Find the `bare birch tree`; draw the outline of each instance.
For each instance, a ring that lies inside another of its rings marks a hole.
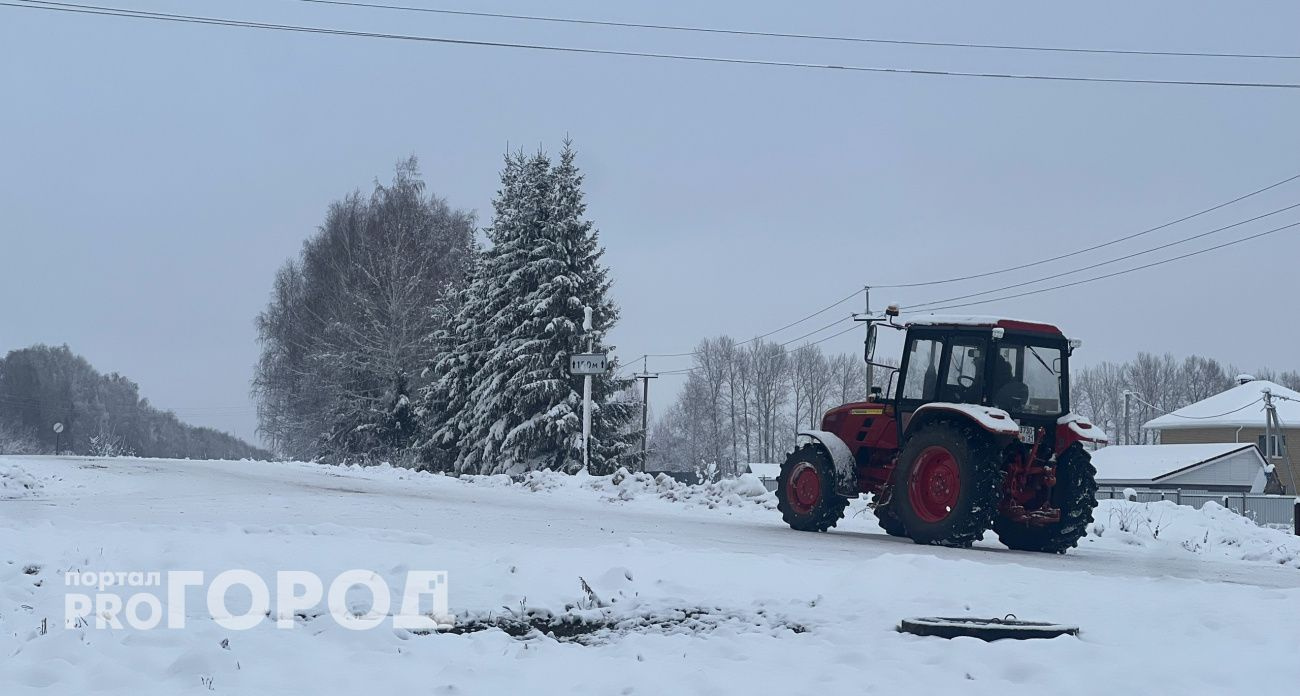
[[[306,241],[298,259],[287,262],[277,275],[270,305],[257,319],[262,352],[253,386],[259,402],[260,430],[280,454],[298,458],[367,459],[399,457],[416,433],[417,425],[411,396],[420,385],[422,368],[433,360],[435,348],[429,339],[444,319],[439,304],[449,286],[459,281],[474,244],[473,214],[455,210],[437,196],[426,196],[415,158],[399,164],[391,185],[376,184],[368,199],[356,192],[331,206],[318,233]]]

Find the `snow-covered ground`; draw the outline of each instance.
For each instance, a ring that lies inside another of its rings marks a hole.
[[[122,693],[130,694],[557,693],[628,694],[991,693],[1283,693],[1300,682],[1300,538],[1253,525],[1225,509],[1104,501],[1092,534],[1066,557],[1007,551],[991,537],[971,550],[933,549],[883,535],[863,502],[830,534],[797,533],[783,526],[770,495],[753,478],[697,489],[638,476],[605,478],[536,475],[521,484],[504,478],[454,479],[385,468],[343,469],[308,464],[0,457],[0,694]],[[448,570],[451,610],[463,618],[569,616],[602,619],[609,627],[576,641],[512,637],[501,631],[421,635],[390,627],[351,632],[323,617],[305,618],[286,631],[267,620],[249,631],[229,631],[212,622],[201,600],[188,603],[185,630],[64,628],[65,572],[201,570],[209,577],[236,567],[273,579],[279,570],[312,570],[328,578],[350,568],[374,569],[399,593],[407,569]],[[894,631],[901,617],[1003,615],[1081,625],[1079,638],[999,643],[914,637]]]

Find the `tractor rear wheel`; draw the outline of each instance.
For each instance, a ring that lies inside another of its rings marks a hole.
[[[970,547],[992,525],[1000,497],[1003,474],[998,448],[991,438],[971,424],[937,421],[923,426],[907,438],[899,457],[891,506],[909,535],[916,543],[956,547]]]
[[[1074,443],[1057,458],[1057,481],[1051,492],[1051,504],[1061,510],[1060,522],[1036,526],[1014,522],[999,515],[993,526],[1003,544],[1011,549],[1062,554],[1077,545],[1078,540],[1086,536],[1088,525],[1093,522],[1093,511],[1097,504],[1096,471],[1089,454],[1080,443]]]
[[[794,529],[802,531],[825,531],[834,526],[842,518],[849,499],[835,493],[835,473],[831,458],[821,445],[810,443],[802,446],[788,456],[782,466],[777,486],[778,509],[782,512],[784,521]]]
[[[876,494],[872,497],[875,503],[874,513],[882,529],[890,536],[903,537],[908,536],[906,529],[897,514],[892,500],[883,504],[881,502],[882,494]]]

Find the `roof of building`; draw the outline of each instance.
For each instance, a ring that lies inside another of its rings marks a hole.
[[[775,479],[780,476],[781,465],[773,463],[748,463],[743,466],[747,467],[749,473],[752,473],[760,478]]]
[[[1144,424],[1144,428],[1161,430],[1215,427],[1265,427],[1263,392],[1268,389],[1274,395],[1278,418],[1284,428],[1300,426],[1300,393],[1266,380],[1253,380],[1156,418]]]
[[[904,323],[909,326],[958,326],[999,327],[1013,331],[1027,331],[1057,334],[1062,334],[1061,330],[1054,325],[1044,322],[1025,320],[996,316],[970,315],[949,315],[928,314],[907,317]]]
[[[1251,450],[1261,469],[1266,465],[1253,443],[1214,443],[1209,444],[1137,445],[1104,447],[1092,453],[1092,461],[1097,470],[1097,481],[1153,482],[1221,460],[1247,449]]]

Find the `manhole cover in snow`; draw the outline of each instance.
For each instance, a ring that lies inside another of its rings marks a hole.
[[[1017,620],[1013,614],[1001,619],[927,617],[906,619],[900,623],[899,631],[917,635],[950,638],[961,636],[972,637],[987,641],[1006,639],[1029,639],[1054,638],[1063,635],[1076,635],[1080,632],[1077,626]]]

